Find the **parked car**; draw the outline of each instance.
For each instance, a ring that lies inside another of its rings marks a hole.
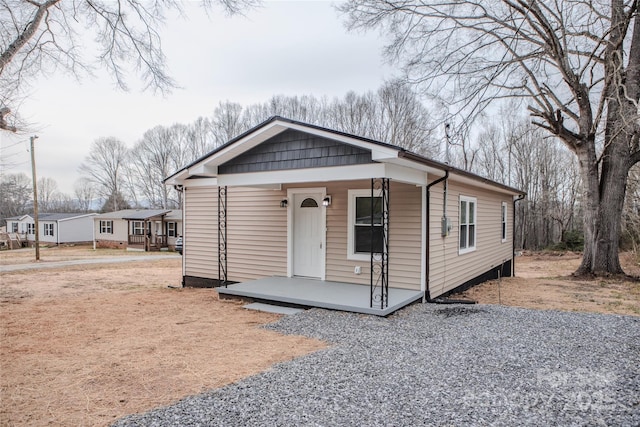
[[[178,237],[175,242],[175,251],[181,254],[182,254],[183,250],[183,241],[182,237]]]

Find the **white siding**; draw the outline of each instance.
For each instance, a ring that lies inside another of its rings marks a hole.
[[[58,243],[59,232],[58,225],[55,221],[39,221],[39,241],[42,243]],[[46,226],[53,227],[53,236],[49,235],[45,235],[45,230]],[[34,237],[35,240],[35,234]]]
[[[94,222],[94,231],[96,240],[105,240],[119,242],[128,242],[128,224],[127,220],[121,219],[115,219],[103,218],[102,221],[113,221],[113,233],[100,233],[100,219],[96,218],[91,218]]]
[[[62,220],[58,221],[59,243],[88,242],[93,241],[93,232],[92,228],[93,224],[93,215],[89,215],[67,220]]]

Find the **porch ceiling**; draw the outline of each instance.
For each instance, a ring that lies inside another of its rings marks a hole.
[[[309,307],[315,307],[382,316],[386,316],[412,303],[421,299],[423,295],[421,291],[393,288],[389,288],[388,307],[384,309],[380,309],[380,303],[374,303],[374,308],[370,307],[370,286],[295,277],[291,278],[276,276],[230,285],[226,288],[222,287],[216,289],[220,295],[242,297],[266,301],[270,301]]]

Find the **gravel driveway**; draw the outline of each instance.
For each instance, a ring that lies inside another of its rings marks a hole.
[[[334,344],[330,348],[274,367],[269,371],[217,390],[184,399],[172,406],[118,420],[117,426],[410,426],[523,426],[559,425],[564,426],[640,426],[640,317],[530,310],[498,306],[479,305],[471,306],[416,304],[386,318],[315,309],[285,317],[268,327],[273,330],[323,339]]]

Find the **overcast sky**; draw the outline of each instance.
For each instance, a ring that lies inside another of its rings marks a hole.
[[[155,126],[191,122],[200,116],[210,116],[219,102],[228,100],[246,105],[267,101],[273,94],[341,97],[348,91],[364,92],[378,89],[384,80],[393,77],[392,68],[384,64],[381,53],[384,42],[375,32],[365,34],[347,33],[339,16],[328,1],[300,1],[266,1],[262,8],[247,13],[245,17],[225,17],[221,12],[208,17],[197,9],[191,10],[188,20],[171,20],[163,31],[163,46],[172,76],[182,88],[165,97],[136,91],[124,93],[114,89],[113,82],[106,76],[78,81],[66,75],[58,75],[40,79],[32,88],[31,94],[19,111],[28,120],[37,124],[36,158],[38,178],[48,177],[56,180],[61,191],[72,195],[74,182],[79,178],[78,168],[88,153],[90,145],[98,137],[115,136],[131,147],[149,129]],[[2,173],[31,172],[28,135],[14,138],[0,132],[3,161],[14,165]],[[137,82],[131,78],[132,87]]]

